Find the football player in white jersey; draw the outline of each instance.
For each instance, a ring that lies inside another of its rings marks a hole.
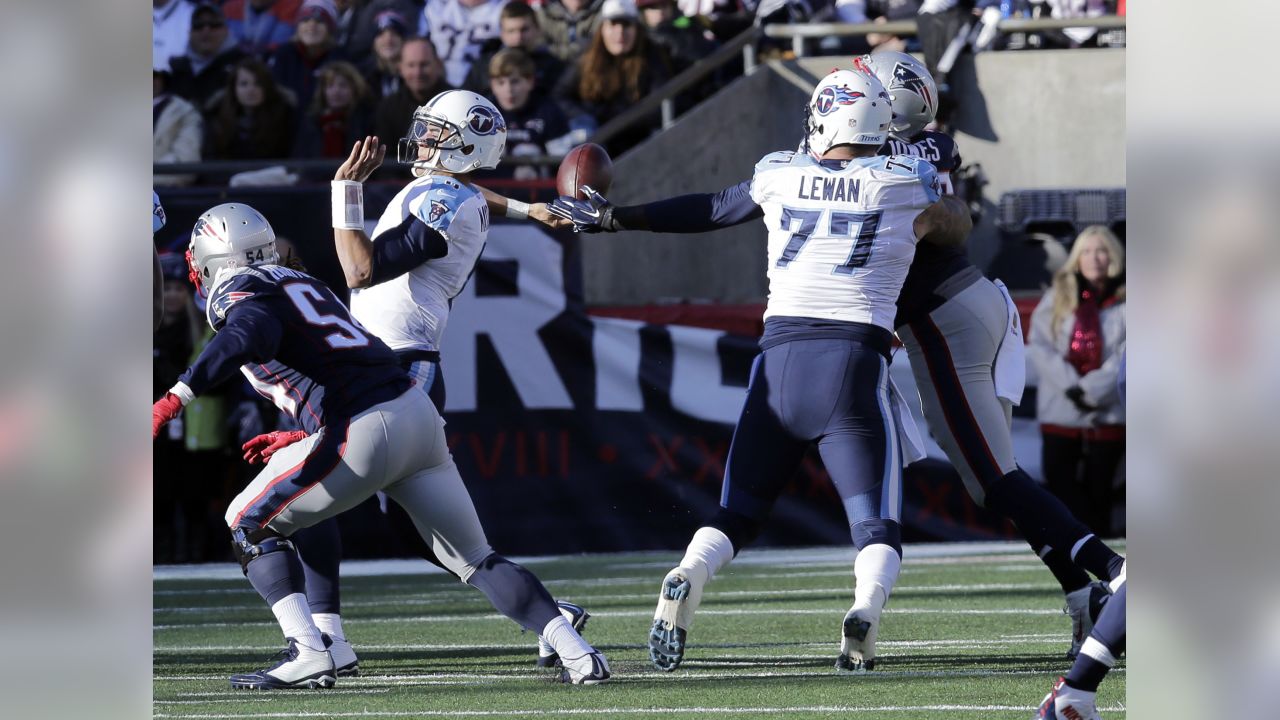
[[[350,289],[352,315],[393,349],[416,383],[443,410],[445,389],[439,370],[439,349],[452,301],[468,282],[485,244],[489,227],[489,208],[483,195],[470,181],[473,171],[496,167],[505,148],[506,126],[500,111],[484,98],[470,91],[454,90],[439,94],[413,113],[408,137],[399,140],[397,160],[411,165],[415,178],[389,202],[370,239],[364,231],[361,183],[380,165],[385,151],[374,136],[359,142],[334,178],[333,189],[335,239],[338,256]],[[545,638],[539,637],[539,666],[548,666],[559,660],[570,673],[588,677],[593,673],[591,657],[562,658]],[[580,606],[561,601],[554,606],[575,630],[581,630],[589,616]],[[507,585],[533,580],[515,574],[503,581]],[[429,547],[418,546],[420,554],[439,565]],[[504,587],[508,595],[520,588]]]
[[[962,202],[941,201],[934,166],[916,157],[876,157],[888,134],[892,113],[889,95],[876,77],[843,69],[822,79],[808,102],[804,151],[771,153],[757,164],[752,179],[716,195],[690,195],[629,208],[608,206],[598,194],[590,202],[561,197],[550,210],[583,230],[644,229],[661,232],[698,232],[735,224],[748,216],[763,217],[769,232],[768,262],[769,294],[760,354],[755,361],[745,403],[729,450],[719,512],[696,532],[680,564],[664,577],[649,638],[650,658],[660,670],[674,670],[683,660],[689,628],[707,582],[758,534],[772,505],[812,443],[816,444],[844,505],[857,553],[853,604],[842,622],[838,669],[853,671],[873,669],[881,611],[893,589],[900,567],[901,459],[888,390],[888,365],[896,300],[919,240],[962,241],[971,223]]]
[[[463,85],[472,64],[479,56],[484,42],[500,36],[500,13],[507,0],[430,0],[425,6],[419,24],[419,35],[431,39],[441,60],[445,64],[447,82],[452,86],[459,87]]]

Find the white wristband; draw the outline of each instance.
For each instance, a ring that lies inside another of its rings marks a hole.
[[[336,229],[365,230],[364,218],[362,184],[354,181],[334,180],[331,184],[332,226]]]
[[[194,395],[190,388],[183,382],[178,382],[168,391],[178,397],[184,407],[194,399]]]
[[[524,219],[528,217],[530,204],[511,199],[507,199],[505,217],[512,219]]]

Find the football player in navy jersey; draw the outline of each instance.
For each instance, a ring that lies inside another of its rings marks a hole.
[[[290,646],[274,666],[230,678],[233,688],[332,687],[337,672],[328,647],[333,641],[314,624],[306,595],[303,572],[290,536],[295,532],[351,508],[381,490],[403,506],[442,562],[464,581],[480,589],[500,612],[546,638],[565,661],[564,681],[591,685],[609,679],[608,663],[571,627],[541,583],[529,571],[492,552],[449,451],[439,414],[425,394],[417,390],[395,354],[354,319],[329,288],[304,273],[278,265],[274,232],[261,214],[242,204],[221,204],[202,215],[194,229],[187,257],[193,283],[207,294],[206,315],[217,334],[169,392],[153,406],[153,437],[193,399],[241,370],[257,390],[300,423],[307,437],[290,444],[259,447],[268,464],[231,503],[226,515],[235,554],[252,585],[269,604]]]
[[[1105,582],[1091,582],[1086,570],[1106,582],[1124,575],[1124,559],[1099,540],[1056,498],[1016,465],[1010,429],[1012,405],[1021,398],[1025,365],[1019,318],[1006,290],[986,278],[969,260],[961,237],[959,242],[919,242],[896,303],[898,309],[891,323],[906,349],[929,428],[961,476],[974,501],[1011,519],[1055,576],[1064,592],[1074,631],[1068,657],[1076,656],[1092,625],[1091,618],[1107,595]],[[589,202],[563,197],[551,204],[550,211],[583,232],[646,230],[661,232],[694,233],[727,227],[768,216],[749,200],[751,181],[745,181],[714,194],[692,194],[635,206],[615,207],[597,193]],[[878,53],[855,63],[862,73],[876,74],[890,95],[894,106],[893,129],[921,158],[938,147],[944,163],[953,142],[940,133],[920,134],[936,107],[936,90],[926,69],[911,56],[899,53]],[[954,195],[946,195],[956,212],[968,212]],[[909,141],[913,138],[935,141],[922,147]],[[939,171],[939,186],[949,188],[949,180]],[[949,157],[958,162],[958,151],[952,149]]]
[[[1068,658],[1076,657],[1108,588],[1103,582],[1091,582],[1086,570],[1109,582],[1123,573],[1123,560],[1076,519],[1059,499],[1036,482],[1015,463],[1010,432],[1012,406],[1020,402],[1025,374],[1024,342],[1018,311],[1003,284],[986,278],[969,260],[963,247],[921,243],[899,297],[895,328],[907,352],[929,428],[961,476],[974,502],[1000,513],[1014,522],[1060,583],[1074,628]],[[893,132],[884,149],[925,158],[936,165],[945,192],[952,193],[950,174],[958,168],[961,155],[952,137],[924,129],[934,120],[938,94],[931,75],[922,63],[906,53],[886,52],[856,58],[855,67],[874,74],[886,85],[894,104]]]
[[[585,230],[645,229],[658,232],[702,232],[762,217],[769,231],[768,264],[769,292],[764,334],[727,459],[719,512],[697,531],[678,566],[664,577],[649,639],[650,658],[658,669],[673,670],[683,661],[689,629],[706,583],[759,533],[771,507],[811,444],[816,444],[843,503],[857,555],[853,604],[841,623],[841,649],[835,667],[852,672],[873,669],[881,614],[898,576],[901,559],[901,453],[891,411],[888,372],[896,299],[921,237],[933,242],[961,242],[969,230],[968,210],[942,198],[934,167],[922,159],[903,156],[876,157],[889,131],[893,111],[887,91],[875,76],[843,69],[821,79],[807,106],[803,152],[777,152],[760,160],[751,179],[714,195],[689,195],[629,208],[615,208],[589,189],[587,202],[561,196],[550,210]]]

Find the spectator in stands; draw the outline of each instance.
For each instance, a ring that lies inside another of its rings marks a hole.
[[[584,119],[602,125],[624,112],[671,77],[668,62],[662,51],[650,42],[633,0],[605,0],[600,13],[602,20],[587,51],[562,78],[553,93],[569,120],[572,129],[581,128]],[[639,123],[606,143],[606,148],[614,157],[646,138],[658,125],[659,118],[656,110],[651,120]]]
[[[1124,251],[1114,234],[1106,226],[1097,225],[1086,228],[1075,240],[1064,266],[1056,272],[1051,286],[1032,314],[1029,354],[1038,374],[1037,411],[1043,434],[1042,465],[1047,486],[1069,506],[1074,514],[1101,536],[1111,536],[1115,478],[1125,451],[1125,408],[1117,392],[1117,378],[1126,343]]]
[[[393,10],[385,10],[376,17],[378,32],[374,39],[372,48],[373,52],[360,63],[361,71],[375,100],[394,94],[400,88],[401,82],[399,71],[400,53],[409,28],[403,15]]]
[[[409,128],[413,112],[437,94],[452,88],[443,80],[444,68],[431,42],[425,38],[410,38],[403,44],[399,68],[402,85],[397,92],[382,99],[378,104],[375,117],[375,133],[390,150],[396,147],[398,139],[405,136]]]
[[[222,6],[230,31],[244,52],[264,59],[279,46],[289,41],[294,35],[298,12],[303,0],[229,0]]]
[[[378,19],[385,11],[394,11],[404,19],[415,18],[421,11],[422,3],[414,0],[358,0],[354,22],[343,50],[348,57],[362,59],[368,56],[372,49],[374,39],[382,30],[378,24]],[[409,34],[407,29],[405,36]]]
[[[539,11],[539,24],[543,32],[550,52],[564,62],[572,64],[578,60],[589,46],[601,22],[600,12],[606,0],[545,0]]]
[[[168,67],[171,58],[182,54],[187,46],[191,23],[191,19],[195,6],[188,0],[153,0],[153,67],[160,68]]]
[[[235,64],[245,56],[231,36],[220,7],[210,2],[197,6],[191,18],[190,40],[185,54],[170,59],[173,92],[188,100],[203,111],[210,98],[225,86]]]
[[[318,87],[304,120],[300,127],[293,154],[300,157],[346,158],[354,142],[370,134],[372,125],[368,104],[368,90],[362,75],[352,64],[342,61],[336,61],[327,64],[318,71]]]
[[[472,66],[463,88],[482,94],[490,91],[489,74],[490,61],[502,48],[522,48],[535,65],[534,94],[545,98],[565,69],[565,63],[550,52],[545,45],[535,11],[523,0],[512,0],[503,7],[500,17],[500,37],[488,43],[480,56]]]
[[[288,157],[292,148],[294,121],[294,100],[277,86],[266,66],[255,58],[246,58],[236,65],[227,87],[216,99],[206,122],[205,158],[218,159],[272,159]]]
[[[865,20],[881,24],[906,20],[914,20],[922,5],[922,0],[868,0],[865,4]],[[910,37],[883,33],[872,33],[864,37],[870,52],[882,51],[915,52],[919,51],[919,44]],[[854,9],[845,7],[844,12],[846,18],[852,13]],[[856,18],[851,18],[847,21],[852,21]]]
[[[358,4],[357,0],[334,0],[336,15],[336,28],[333,34],[337,45],[345,50],[355,26]]]
[[[201,148],[203,133],[203,121],[199,111],[187,101],[171,93],[168,87],[170,75],[166,69],[154,69],[153,74],[153,163],[177,163],[196,162],[201,159]],[[190,185],[194,180],[194,175],[185,174],[181,175],[153,175],[153,185]]]
[[[547,154],[545,141],[566,134],[569,129],[566,119],[556,103],[547,97],[537,94],[536,64],[523,48],[504,48],[491,58],[487,74],[490,79],[490,94],[501,111],[507,125],[506,157],[536,156]],[[519,165],[505,161],[498,168],[484,173],[485,177],[508,177],[520,180],[527,180],[549,176],[548,169],[530,165]]]
[[[316,86],[316,72],[324,63],[345,59],[338,48],[333,34],[337,26],[337,12],[333,0],[306,0],[298,13],[295,35],[291,41],[281,46],[273,53],[269,64],[273,75],[280,86],[291,91],[299,108],[307,107],[310,103]]]
[[[447,82],[454,87],[459,87],[464,83],[472,63],[478,56],[484,44],[499,35],[499,17],[506,0],[430,0],[421,13],[418,34],[431,39],[445,68]]]
[[[655,45],[663,49],[672,64],[672,71],[677,74],[716,50],[716,43],[705,35],[706,27],[696,18],[691,18],[680,15],[674,0],[636,0],[650,38]]]

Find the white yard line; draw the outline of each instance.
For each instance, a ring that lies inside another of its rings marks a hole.
[[[1061,615],[1063,611],[1054,609],[1005,608],[982,609],[905,608],[889,608],[885,613],[893,615],[997,615],[1048,616]],[[495,613],[478,613],[425,616],[365,618],[353,621],[357,624],[453,623],[471,621],[507,620],[505,616]],[[698,611],[698,616],[823,615],[841,612],[847,608],[840,607],[835,609],[805,608],[769,608],[721,609],[705,608]],[[200,628],[279,627],[275,622],[259,621],[255,622],[220,622],[168,624],[153,624],[153,631],[164,631]],[[596,618],[623,618],[652,617],[652,610],[620,611],[602,610],[591,614]]]
[[[1002,563],[1034,560],[1025,544],[1020,542],[980,542],[969,543],[908,544],[903,547],[904,566],[962,563]],[[796,549],[748,549],[735,558],[735,566],[778,565],[787,567],[822,566],[851,568],[856,552],[850,547],[821,547]],[[345,561],[341,566],[344,577],[380,577],[394,575],[443,575],[444,571],[420,559],[407,559]],[[211,563],[198,565],[161,565],[153,568],[153,578],[157,581],[194,580],[243,580],[242,570],[236,563]],[[635,553],[607,553],[602,554],[511,558],[520,564],[533,565],[564,561],[571,562],[600,562],[606,567],[622,569],[662,568],[663,561],[627,561],[619,559]],[[669,563],[678,562],[679,552],[671,551]]]
[[[969,647],[1053,644],[1066,638],[1066,632],[1055,634],[1030,634],[981,639],[959,639],[920,641],[879,641],[876,646],[883,648]],[[357,642],[355,646],[359,651],[382,652],[458,650],[475,651],[507,650],[526,651],[532,648],[532,642],[516,643],[494,643],[478,644],[448,643],[366,644]],[[225,652],[264,653],[279,649],[279,645],[178,645],[155,648],[156,654],[182,654],[208,652]],[[759,649],[767,647],[769,643],[699,643],[696,647],[704,649]],[[644,650],[647,646],[639,643],[623,645],[606,643],[595,647],[604,650]],[[824,647],[831,646],[834,642],[782,643],[774,647]],[[767,659],[786,657],[781,655],[768,655]]]
[[[928,594],[944,594],[956,592],[1027,591],[1051,591],[1059,587],[1051,583],[964,584],[909,586],[897,586],[895,593]],[[418,594],[411,597],[397,597],[371,601],[345,601],[342,608],[377,608],[399,606],[424,606],[446,601],[475,601],[478,608],[483,608],[482,600],[475,593],[460,590],[456,593],[434,593]],[[717,591],[712,594],[716,599],[742,597],[753,598],[786,597],[809,595],[825,595],[842,598],[851,597],[852,586],[847,587],[764,590]],[[266,607],[261,603],[240,605],[208,605],[154,608],[153,613],[194,614],[204,612],[260,611]],[[653,593],[641,593],[594,595],[576,593],[566,597],[589,608],[591,602],[620,601],[647,601],[652,599]]]
[[[828,705],[823,706],[775,707],[770,708],[750,707],[712,707],[586,708],[479,710],[439,710],[390,711],[382,712],[370,710],[350,712],[292,712],[176,715],[158,713],[152,716],[158,718],[180,717],[219,720],[235,718],[285,718],[308,717],[344,718],[394,717],[528,717],[581,715],[714,714],[731,714],[778,715],[802,713],[858,713],[957,712],[1034,711],[1036,706],[986,705],[905,705],[880,706]],[[1124,705],[1099,708],[1104,712],[1125,711]]]

